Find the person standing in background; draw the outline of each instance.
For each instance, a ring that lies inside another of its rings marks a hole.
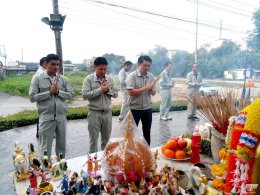
[[[169,116],[169,112],[171,107],[172,102],[171,95],[171,90],[173,86],[174,88],[174,84],[171,80],[170,73],[172,70],[172,65],[170,62],[166,62],[164,65],[164,69],[162,77],[159,81],[161,98],[160,111],[160,119],[165,121],[170,120],[173,118]]]
[[[198,71],[198,65],[195,63],[193,63],[192,66],[192,71],[188,73],[186,79],[187,89],[188,107],[187,109],[188,119],[199,119],[196,115],[197,106],[196,105],[193,98],[195,95],[199,95],[199,90],[201,86],[202,78],[201,74]]]
[[[40,63],[38,68],[35,74],[38,75],[42,74],[46,69],[46,57],[43,57],[41,58],[39,63]],[[36,138],[39,138],[39,120],[38,118],[37,125]]]
[[[124,66],[120,71],[118,75],[120,84],[120,88],[122,95],[122,103],[119,118],[119,122],[120,122],[124,119],[126,115],[129,110],[129,100],[128,93],[126,87],[126,79],[128,75],[133,63],[130,61],[126,61],[124,64]]]
[[[129,96],[129,103],[132,114],[136,124],[138,126],[140,119],[142,122],[143,135],[148,144],[149,146],[150,144],[150,135],[152,120],[152,102],[151,95],[155,96],[156,90],[154,89],[155,81],[154,75],[149,72],[150,67],[152,63],[152,59],[149,56],[143,55],[138,58],[138,66],[137,70],[130,73],[126,80],[127,88]]]
[[[46,150],[49,160],[52,153],[52,148],[53,138],[56,134],[56,154],[58,157],[62,153],[63,158],[65,158],[66,146],[66,140],[67,118],[66,114],[67,112],[68,106],[65,100],[71,100],[74,94],[69,82],[66,77],[58,73],[59,69],[59,57],[55,54],[50,54],[46,56],[46,71],[39,75],[34,75],[31,82],[29,93],[29,97],[31,102],[36,102],[39,115],[39,128],[40,148],[42,156]]]
[[[99,132],[101,135],[101,148],[103,151],[110,137],[112,128],[112,110],[111,97],[115,98],[118,96],[118,92],[114,84],[113,79],[106,74],[108,67],[108,63],[105,57],[97,57],[94,62],[94,73],[87,76],[84,80],[82,88],[82,95],[84,100],[88,100],[88,104],[89,112],[87,117],[88,119],[88,129],[89,133],[90,145],[89,153],[94,153],[98,151],[98,142]]]
[[[39,75],[43,73],[46,69],[46,57],[42,57],[40,60],[40,63],[38,68],[36,72],[36,75]]]

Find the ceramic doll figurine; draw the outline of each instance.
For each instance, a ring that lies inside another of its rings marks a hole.
[[[81,167],[84,167],[87,163],[88,168],[87,166],[87,172],[89,173],[93,172],[93,160],[91,156],[92,155],[88,155],[88,159],[84,165]]]
[[[75,185],[76,181],[79,176],[77,172],[73,172],[73,174],[71,176],[69,183],[70,188],[71,188]]]
[[[83,178],[82,177],[78,177],[76,181],[76,184],[73,186],[76,188],[78,192],[78,193],[83,194],[85,193],[87,189],[86,188],[84,185]]]
[[[62,172],[66,172],[68,170],[67,163],[67,162],[64,158],[62,152],[59,156],[60,160],[60,165]]]
[[[37,187],[38,189],[37,175],[35,171],[33,170],[31,170],[31,174],[29,175],[27,179],[30,181],[31,193],[32,194],[38,195],[36,194],[38,194],[37,191],[38,193]]]
[[[97,171],[100,169],[100,165],[97,163],[101,161],[99,160],[97,160],[97,152],[94,157],[94,162],[93,160],[94,167],[94,171],[95,175],[97,175]]]
[[[50,178],[45,177],[51,172],[45,171],[43,170],[45,169],[41,169],[39,176],[41,177],[41,183],[45,182],[49,182],[50,180]]]
[[[30,165],[33,169],[39,171],[37,170],[41,170],[40,169],[41,164],[40,163],[38,154],[36,153],[34,149],[34,145],[31,143],[28,145],[29,149],[29,156],[28,160],[29,158],[29,163]]]
[[[57,187],[61,187],[62,192],[63,194],[67,194],[69,189],[69,184],[68,179],[69,181],[68,175],[65,173],[63,173],[63,178],[59,186]]]
[[[15,169],[14,173],[14,177],[17,182],[27,179],[27,178],[30,173],[29,172],[29,166],[25,156],[25,154],[23,150],[19,145],[18,143],[15,143],[15,150],[12,156],[13,158],[13,162]]]
[[[47,171],[51,169],[51,162],[50,164],[49,159],[47,155],[47,151],[44,151],[44,155],[41,160],[42,164],[42,166],[43,166],[45,171]]]

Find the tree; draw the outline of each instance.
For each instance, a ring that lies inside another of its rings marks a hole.
[[[173,69],[174,75],[174,76],[179,77],[186,77],[186,75],[191,69],[191,65],[193,62],[193,55],[186,51],[180,50],[175,50],[171,61],[173,62],[174,66],[174,71]]]
[[[114,74],[118,74],[118,73],[123,66],[124,62],[126,61],[124,56],[116,55],[111,53],[109,54],[107,53],[102,56],[105,57],[108,62],[109,68],[108,72]]]
[[[169,61],[168,54],[168,50],[164,47],[158,45],[157,44],[153,50],[149,50],[147,55],[151,57],[152,61],[152,64],[151,71],[154,75],[158,75],[162,72],[164,68],[164,64],[168,61]]]
[[[255,25],[255,29],[253,31],[249,36],[247,40],[248,48],[251,50],[259,52],[260,50],[260,8],[259,8],[253,13],[253,17],[252,17],[254,25]]]

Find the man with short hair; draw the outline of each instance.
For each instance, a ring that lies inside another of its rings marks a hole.
[[[186,78],[187,88],[188,107],[187,109],[188,119],[199,119],[196,115],[196,111],[197,107],[194,101],[194,96],[199,95],[199,90],[201,86],[202,78],[201,74],[198,71],[198,65],[195,63],[193,63],[192,66],[192,71],[188,73]]]
[[[46,69],[45,64],[46,66],[46,57],[42,57],[40,60],[38,69],[37,70],[35,74],[38,75],[42,74],[45,70]],[[39,119],[37,122],[37,127],[36,138],[39,138]]]
[[[122,103],[119,118],[119,122],[120,122],[124,119],[126,115],[129,110],[129,102],[128,93],[126,87],[126,79],[128,75],[133,63],[130,61],[126,61],[124,64],[124,66],[120,71],[118,75],[120,84],[120,89],[122,93]]]
[[[68,106],[65,100],[71,100],[74,94],[69,82],[66,77],[58,73],[59,69],[59,57],[55,54],[50,54],[46,56],[46,71],[39,75],[34,75],[31,82],[29,93],[30,101],[32,102],[36,102],[39,115],[39,128],[40,144],[40,148],[42,156],[46,150],[49,158],[50,158],[52,152],[52,148],[53,138],[56,134],[56,155],[59,156],[62,152],[62,155],[65,159],[66,143],[66,137],[67,119],[66,115]]]
[[[130,73],[126,80],[127,88],[129,96],[129,102],[130,108],[134,118],[136,125],[138,126],[140,119],[142,122],[143,135],[149,146],[150,144],[150,135],[152,120],[152,104],[151,95],[155,95],[156,92],[154,88],[155,82],[154,76],[149,71],[150,67],[152,63],[152,59],[149,56],[143,55],[138,58],[138,66],[137,70]]]
[[[110,137],[112,128],[112,110],[111,97],[115,98],[118,96],[118,92],[114,84],[113,79],[106,74],[108,68],[108,64],[107,60],[103,57],[97,57],[94,62],[94,73],[87,76],[84,80],[82,88],[82,95],[84,100],[88,100],[88,106],[89,110],[88,117],[88,129],[89,133],[90,145],[89,153],[94,153],[98,151],[98,142],[99,132],[101,135],[101,150],[105,150],[104,149]]]
[[[39,63],[40,63],[38,68],[36,72],[36,75],[39,75],[43,73],[46,69],[45,65],[46,67],[46,57],[43,57],[41,58]]]
[[[161,79],[159,80],[160,90],[161,99],[160,110],[160,119],[165,121],[170,120],[173,118],[169,116],[169,112],[171,107],[172,102],[171,97],[171,90],[173,86],[174,88],[174,84],[171,80],[170,73],[172,70],[172,65],[170,62],[166,62],[164,65],[164,70]]]

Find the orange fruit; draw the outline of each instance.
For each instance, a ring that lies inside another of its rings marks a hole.
[[[165,148],[166,150],[166,145],[163,145],[161,148],[161,152],[164,153]]]
[[[170,149],[176,149],[176,148],[178,145],[177,141],[175,140],[168,140],[166,144],[167,148]]]
[[[174,158],[174,153],[175,155],[174,151],[173,151],[169,149],[165,149],[163,153],[165,157],[170,158]]]
[[[175,153],[175,158],[178,159],[184,159],[186,156],[185,152],[181,150],[177,150]]]

